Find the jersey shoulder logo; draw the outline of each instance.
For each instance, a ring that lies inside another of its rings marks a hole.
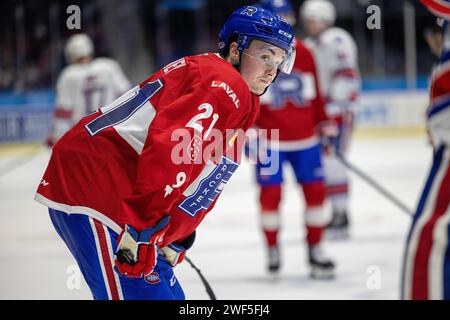
[[[239,100],[234,92],[229,85],[222,81],[213,80],[211,84],[211,87],[218,87],[223,89],[232,101],[237,109],[238,107],[239,109]]]
[[[186,65],[186,61],[185,58],[181,58],[177,60],[172,62],[164,67],[163,70],[164,74],[166,75],[172,71],[179,68],[184,66]]]

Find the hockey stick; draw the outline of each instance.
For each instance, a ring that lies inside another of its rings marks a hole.
[[[403,203],[373,179],[361,170],[349,162],[341,153],[336,151],[336,155],[343,165],[360,177],[363,180],[383,195],[387,198],[399,208],[404,212],[411,216],[413,215],[412,211]]]
[[[190,264],[192,268],[194,268],[197,273],[199,276],[211,300],[217,300],[217,299],[211,287],[207,281],[202,274],[200,270],[200,269],[197,268],[187,256],[185,256],[185,260]]]

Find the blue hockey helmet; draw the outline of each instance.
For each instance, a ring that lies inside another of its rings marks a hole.
[[[238,51],[242,53],[249,45],[251,41],[255,39],[269,43],[284,50],[286,53],[282,63],[278,65],[278,69],[282,72],[289,74],[292,69],[295,59],[294,34],[292,28],[285,19],[271,12],[260,7],[252,6],[246,6],[235,11],[230,15],[224,24],[219,34],[219,53],[224,56],[230,41],[233,37],[233,34],[237,36]]]

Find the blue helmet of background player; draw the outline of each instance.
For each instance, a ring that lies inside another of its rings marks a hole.
[[[295,59],[294,34],[291,26],[281,17],[269,11],[259,7],[253,6],[247,6],[233,12],[228,18],[224,24],[219,34],[219,53],[223,56],[225,56],[229,48],[230,43],[233,41],[237,42],[239,52],[242,53],[249,45],[252,40],[260,40],[271,44],[284,50],[286,53],[282,63],[278,67],[279,71],[289,74],[292,69]]]
[[[289,1],[287,0],[261,0],[258,4],[258,6],[263,8],[264,9],[271,11],[279,15],[281,14],[285,14],[289,13],[293,11],[293,9]]]

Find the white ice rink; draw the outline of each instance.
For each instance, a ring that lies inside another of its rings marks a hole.
[[[247,164],[242,164],[225,189],[216,207],[205,219],[198,229],[196,244],[187,254],[201,270],[210,283],[219,299],[399,299],[401,259],[410,218],[355,175],[351,175],[351,202],[352,236],[350,240],[340,241],[326,241],[325,250],[337,260],[337,278],[332,281],[309,280],[306,262],[302,211],[303,201],[299,189],[290,176],[283,194],[284,198],[282,209],[283,222],[281,235],[283,266],[277,279],[269,277],[265,269],[265,254],[257,209],[257,191],[254,184],[252,168]],[[68,286],[76,283],[71,267],[76,263],[62,241],[53,229],[45,207],[34,201],[33,196],[47,163],[49,152],[42,149],[32,159],[9,173],[3,173],[7,167],[20,164],[25,159],[18,154],[0,153],[0,299],[91,299],[90,292],[83,280],[79,289]],[[354,139],[348,159],[382,184],[410,207],[415,208],[431,162],[431,149],[427,144],[425,136],[411,138],[379,139]],[[187,263],[183,263],[174,269],[188,299],[209,299],[196,273]],[[377,288],[377,274],[380,280]]]

